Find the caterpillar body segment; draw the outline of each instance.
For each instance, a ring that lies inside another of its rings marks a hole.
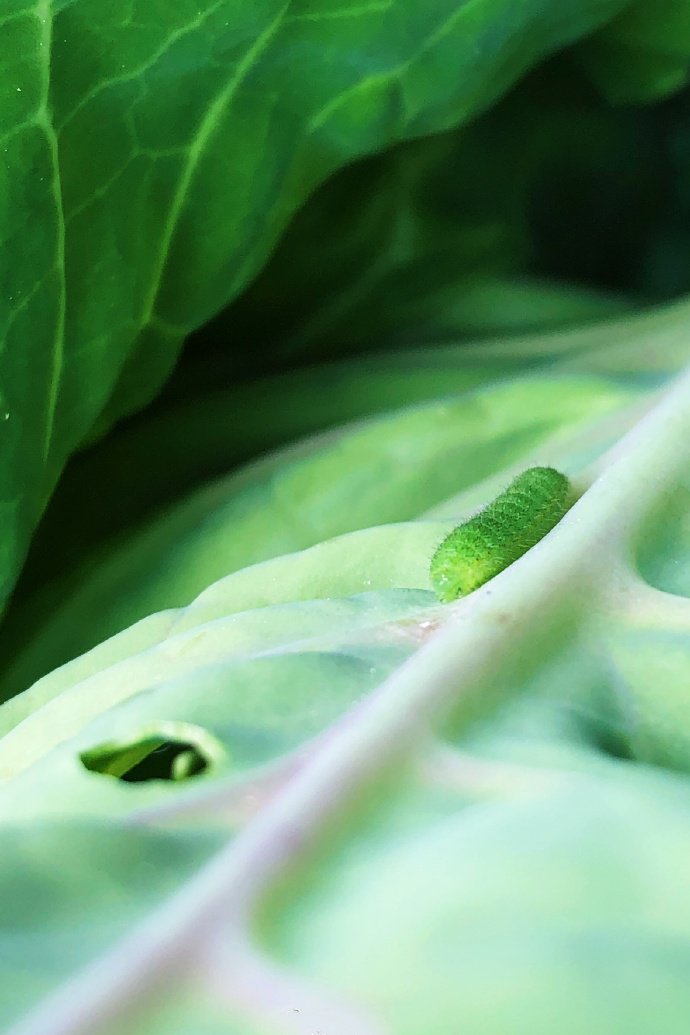
[[[567,477],[552,467],[534,467],[523,472],[500,494],[480,512],[453,530],[440,544],[433,555],[430,568],[431,583],[441,602],[450,602],[473,591],[502,571],[530,549],[560,521],[574,501],[572,487]]]

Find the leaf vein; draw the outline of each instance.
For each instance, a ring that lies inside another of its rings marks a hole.
[[[51,447],[64,358],[67,291],[65,263],[65,224],[58,142],[50,110],[50,86],[53,19],[52,0],[38,0],[36,10],[42,29],[40,44],[42,56],[43,80],[42,98],[37,120],[45,135],[49,147],[52,172],[51,188],[54,197],[56,217],[56,254],[55,263],[59,278],[59,293],[55,335],[52,350],[46,408],[45,432],[43,450],[43,463],[47,462]]]
[[[224,110],[233,100],[238,90],[263,52],[283,25],[292,0],[288,0],[261,34],[259,34],[235,68],[233,75],[211,102],[202,118],[187,155],[161,236],[162,243],[152,279],[151,286],[142,314],[142,326],[147,325],[154,313],[157,298],[163,279],[172,241],[196,170]]]

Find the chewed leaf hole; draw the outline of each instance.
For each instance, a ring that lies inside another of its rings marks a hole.
[[[92,747],[79,754],[80,761],[87,770],[131,783],[145,782],[155,780],[181,781],[204,773],[219,754],[214,740],[203,731],[199,730],[203,737],[167,736],[161,731],[146,733],[127,741],[104,743]]]

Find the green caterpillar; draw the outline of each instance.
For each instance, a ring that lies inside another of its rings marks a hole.
[[[440,543],[431,560],[430,579],[438,598],[443,602],[450,602],[473,591],[502,571],[530,549],[559,522],[574,501],[572,486],[565,475],[551,467],[534,467],[524,471],[486,507],[466,522],[458,526]]]

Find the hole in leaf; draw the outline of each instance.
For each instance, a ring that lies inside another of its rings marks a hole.
[[[86,750],[80,754],[80,760],[88,771],[110,776],[128,783],[146,782],[153,780],[181,781],[200,774],[207,770],[218,751],[211,748],[212,740],[201,729],[202,740],[207,739],[210,744],[201,743],[193,737],[179,736],[166,736],[160,732],[144,734],[130,741],[103,743]]]

